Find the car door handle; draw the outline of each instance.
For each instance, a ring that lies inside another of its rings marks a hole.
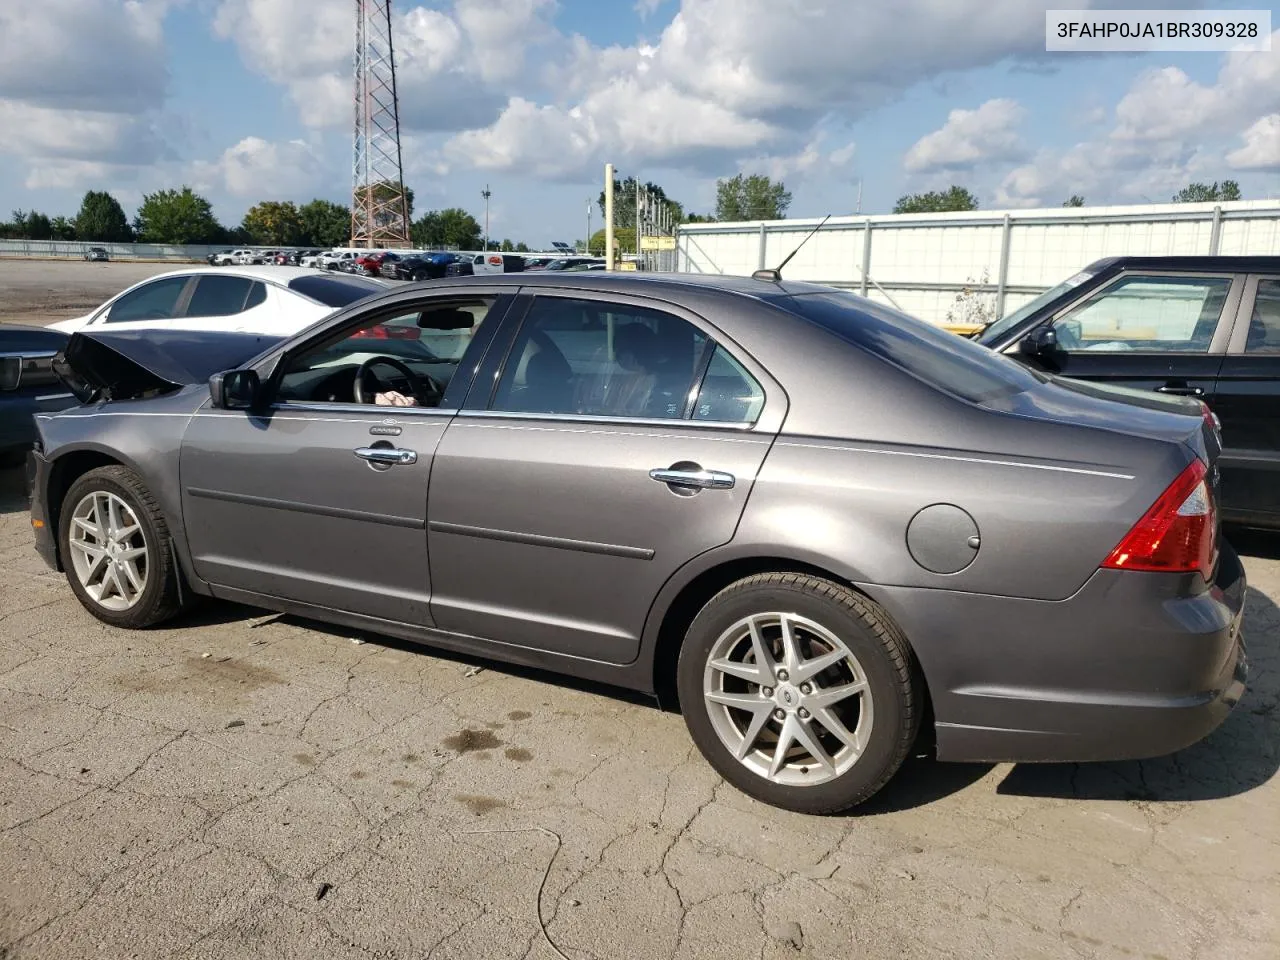
[[[729,489],[735,486],[735,478],[732,474],[720,471],[708,470],[656,468],[649,471],[649,476],[656,481],[676,486],[721,489]]]
[[[386,447],[363,447],[353,450],[354,454],[358,457],[376,464],[395,465],[408,465],[416,463],[418,456],[414,450]]]
[[[1202,397],[1204,394],[1204,390],[1198,387],[1194,387],[1184,384],[1167,383],[1156,388],[1157,392],[1195,397]]]

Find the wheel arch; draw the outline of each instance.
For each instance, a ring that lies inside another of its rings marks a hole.
[[[81,477],[92,470],[100,467],[116,465],[123,466],[136,471],[136,467],[129,463],[116,452],[94,445],[86,444],[59,453],[50,463],[44,493],[49,525],[53,534],[56,568],[62,573],[65,569],[58,532],[65,498],[72,485]]]
[[[678,657],[688,628],[699,611],[720,591],[739,580],[762,573],[792,573],[825,579],[853,592],[892,616],[850,576],[839,571],[839,565],[817,557],[789,556],[774,552],[731,554],[717,552],[694,561],[666,585],[651,610],[646,639],[650,646],[651,687],[663,709],[679,710],[675,679]],[[926,673],[910,637],[903,632],[912,653],[913,672],[919,685],[924,707],[921,730],[931,729],[933,724],[933,703]]]

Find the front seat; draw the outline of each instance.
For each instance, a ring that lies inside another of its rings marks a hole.
[[[572,368],[564,356],[546,334],[531,339],[529,346],[537,348],[537,352],[528,358],[525,368],[525,385],[515,402],[520,411],[544,413],[573,413]]]

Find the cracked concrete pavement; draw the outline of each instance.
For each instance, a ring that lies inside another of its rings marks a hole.
[[[20,474],[0,473],[0,958],[438,958],[620,960],[627,958],[1095,958],[1141,960],[1271,960],[1280,955],[1280,607],[1280,537],[1239,540],[1251,584],[1246,625],[1252,663],[1249,693],[1224,726],[1204,742],[1171,757],[1137,763],[1053,767],[946,765],[915,757],[880,796],[853,816],[811,819],[754,803],[723,783],[693,749],[680,718],[622,693],[229,605],[209,604],[167,629],[136,633],[111,630],[89,616],[33,552]],[[164,265],[0,265],[14,317],[40,322],[71,314]],[[50,271],[74,287],[75,303],[49,300]]]
[[[720,781],[691,746],[680,718],[622,694],[229,605],[209,604],[171,628],[139,633],[111,630],[82,611],[61,576],[48,571],[32,550],[19,474],[0,472],[0,863],[0,957],[513,958],[976,957],[1264,960],[1280,954],[1279,714],[1280,541],[1245,542],[1251,586],[1247,626],[1254,666],[1248,695],[1227,723],[1208,740],[1173,757],[1137,763],[1052,767],[949,765],[914,758],[880,798],[852,817],[808,818],[756,804]]]

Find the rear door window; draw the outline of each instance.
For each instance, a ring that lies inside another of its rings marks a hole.
[[[244,311],[247,307],[247,302],[255,282],[248,278],[225,275],[207,275],[199,277],[185,313],[186,317],[207,317],[230,316]]]
[[[1248,354],[1280,354],[1280,279],[1259,279],[1244,351]]]
[[[685,419],[690,394],[707,361],[705,350],[710,348],[707,336],[684,319],[662,311],[627,304],[554,297],[538,297],[529,310],[508,359],[491,410],[514,412],[649,419]]]
[[[726,423],[753,423],[758,419],[765,400],[764,392],[759,384],[723,347],[717,346],[700,387],[693,411],[693,419]]]

